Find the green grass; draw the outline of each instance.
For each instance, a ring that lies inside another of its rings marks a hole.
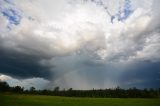
[[[26,95],[8,94],[0,94],[0,106],[160,106],[160,99],[143,99],[137,98],[139,99],[135,99],[129,98],[131,99],[113,98],[83,98],[65,97],[48,96],[30,95]]]

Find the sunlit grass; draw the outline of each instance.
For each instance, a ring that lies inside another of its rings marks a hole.
[[[137,98],[133,99],[131,98],[127,99],[123,98],[89,98],[65,97],[49,96],[31,95],[26,95],[8,94],[1,94],[0,97],[0,106],[160,106],[160,99],[143,99]]]

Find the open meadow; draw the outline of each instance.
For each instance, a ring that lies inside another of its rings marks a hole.
[[[33,95],[27,95],[9,94],[0,94],[0,106],[160,106],[160,99],[151,99],[133,98],[87,98],[69,97],[65,97],[51,96]]]

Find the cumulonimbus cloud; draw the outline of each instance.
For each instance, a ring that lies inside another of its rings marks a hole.
[[[137,62],[141,62],[145,64],[146,61],[153,63],[158,63],[160,59],[159,52],[160,54],[160,45],[159,28],[160,24],[158,20],[160,16],[158,10],[160,6],[156,5],[160,2],[157,0],[143,1],[133,0],[135,1],[127,0],[115,0],[111,1],[107,0],[65,0],[53,1],[49,0],[45,1],[41,0],[32,1],[24,0],[25,1],[15,0],[13,2],[2,0],[0,6],[0,24],[0,48],[2,55],[0,56],[2,65],[0,66],[3,70],[0,72],[8,75],[21,77],[23,78],[36,76],[37,77],[43,77],[51,80],[53,85],[57,85],[65,87],[72,87],[78,88],[77,82],[83,83],[84,89],[87,88],[97,87],[101,88],[115,86],[119,84],[123,85],[118,80],[125,76],[121,75],[125,70],[130,70],[129,66],[136,64]],[[11,52],[16,55],[12,55],[7,52]],[[129,72],[133,73],[133,71],[126,71]],[[99,72],[98,76],[95,75]],[[140,70],[141,68],[137,69],[135,70]],[[145,73],[149,73],[149,70]],[[141,80],[147,80],[145,78]]]

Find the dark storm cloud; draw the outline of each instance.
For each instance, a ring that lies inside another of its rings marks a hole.
[[[49,68],[41,66],[42,65],[38,64],[38,60],[41,58],[34,56],[26,55],[18,53],[11,51],[5,50],[1,48],[0,49],[0,73],[3,74],[9,75],[15,77],[21,78],[23,79],[25,78],[40,77],[47,79],[49,79],[51,76],[49,69]]]
[[[151,88],[151,87],[155,88],[159,88],[160,86],[160,62],[158,62],[154,63],[149,61],[146,61],[142,62],[138,62],[133,65],[133,66],[123,72],[125,73],[121,74],[123,75],[120,80],[121,81],[121,85],[125,87],[133,87],[133,86],[141,88]]]
[[[88,0],[84,3],[77,0],[45,0],[47,1],[41,0],[32,1],[24,0],[16,0],[14,5],[4,2],[0,2],[0,11],[1,9],[0,18],[0,73],[11,77],[24,79],[27,78],[39,77],[47,79],[52,83],[51,86],[59,86],[63,88],[89,89],[92,88],[110,88],[118,85],[126,87],[130,86],[145,87],[155,87],[159,86],[159,78],[160,50],[159,13],[159,0],[152,0],[148,1],[144,0],[140,2],[137,0],[132,1],[128,0]],[[17,10],[18,14],[14,14],[15,11],[4,11],[2,10]],[[28,15],[34,18],[34,20],[28,19]],[[102,8],[107,6],[107,10],[110,14],[106,13],[106,8]],[[74,1],[68,5],[67,1]],[[112,15],[115,19],[110,19]],[[6,29],[10,25],[10,30]],[[132,6],[134,11],[131,11]],[[19,24],[12,24],[16,22]],[[97,1],[103,1],[101,3]]]

